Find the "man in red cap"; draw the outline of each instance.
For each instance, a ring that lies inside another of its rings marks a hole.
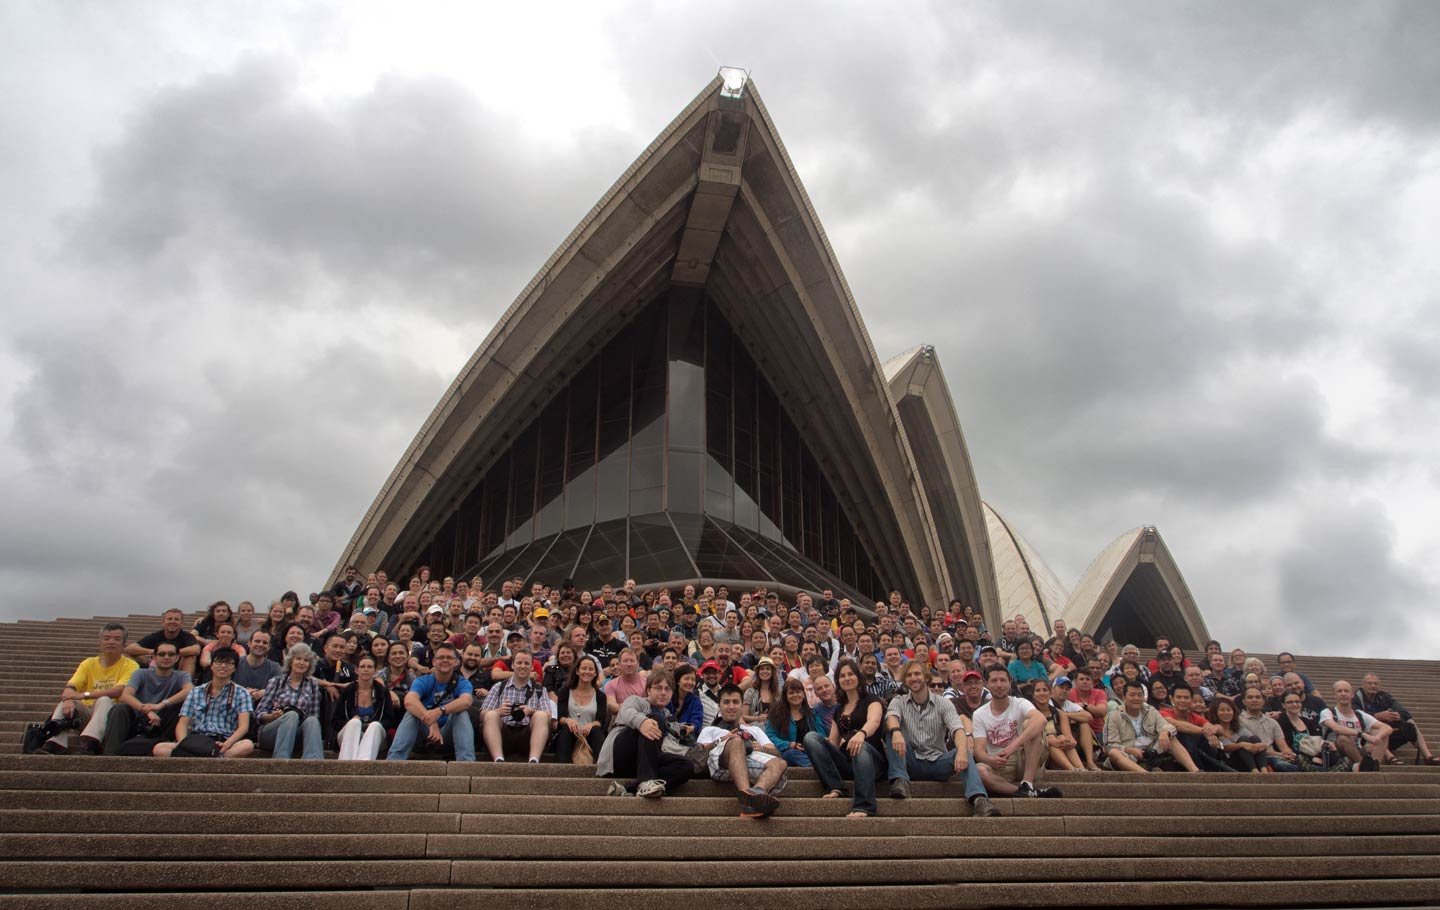
[[[973,712],[990,699],[990,693],[984,688],[982,675],[974,670],[965,670],[962,664],[956,662],[951,669],[951,688],[944,693],[963,717],[973,717]]]

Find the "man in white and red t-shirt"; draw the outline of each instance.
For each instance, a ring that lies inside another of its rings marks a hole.
[[[988,792],[1005,796],[1030,797],[1061,797],[1059,788],[1034,786],[1047,756],[1043,735],[1046,720],[1027,699],[1011,696],[1011,678],[1006,668],[992,665],[985,680],[992,699],[973,712],[974,754],[982,780]]]

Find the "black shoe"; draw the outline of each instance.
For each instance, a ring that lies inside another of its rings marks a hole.
[[[1366,755],[1362,760],[1359,767],[1361,772],[1373,772],[1379,770],[1379,764],[1372,756]]]
[[[1062,798],[1062,791],[1057,787],[1050,786],[1034,788],[1034,795],[1041,798]]]
[[[45,753],[55,755],[64,755],[68,754],[68,749],[52,739],[44,742],[38,749]]]
[[[1035,787],[1028,781],[1021,781],[1013,795],[1017,798],[1030,798],[1037,797],[1039,794]]]
[[[891,798],[899,800],[908,799],[910,795],[909,786],[909,781],[902,779],[895,779],[891,781],[890,792]]]
[[[101,746],[96,740],[83,736],[79,738],[79,750],[80,754],[97,756],[101,754]]]
[[[970,800],[973,817],[1000,817],[1001,813],[999,809],[995,807],[986,795],[979,795]]]
[[[741,793],[742,816],[763,818],[771,816],[778,808],[779,802],[778,798],[768,792],[750,791]],[[748,796],[748,811],[745,810]]]

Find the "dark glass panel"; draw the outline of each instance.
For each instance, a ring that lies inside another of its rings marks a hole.
[[[561,513],[565,488],[566,394],[563,390],[544,410],[537,424],[539,459],[538,511],[535,524],[537,536],[542,537],[557,533],[561,527]]]
[[[538,455],[537,425],[533,423],[520,434],[512,450],[512,457],[509,531],[507,537],[507,546],[512,549],[530,541],[533,536],[534,503]]]
[[[757,407],[754,366],[747,353],[737,341],[733,348],[733,444],[735,495],[735,524],[756,530],[759,526],[758,489],[756,455],[756,435]]]
[[[800,450],[801,458],[803,544],[797,547],[803,554],[818,562],[821,549],[821,485],[822,481],[818,465],[808,447],[802,445]]]
[[[699,452],[673,451],[669,452],[668,465],[668,510],[672,512],[683,512],[698,513],[702,512],[701,485],[702,456]]]
[[[706,419],[706,450],[728,475],[733,470],[732,441],[732,377],[731,354],[733,334],[714,304],[706,306],[707,313],[705,379]]]
[[[477,484],[465,498],[459,507],[456,546],[456,566],[462,569],[472,566],[479,557],[479,543],[482,515],[483,484]]]
[[[758,491],[757,501],[761,515],[760,532],[768,538],[776,541],[781,538],[782,510],[781,500],[780,415],[780,407],[774,391],[756,369],[757,395],[757,449]]]
[[[598,398],[599,370],[597,362],[593,361],[578,373],[569,390],[571,400],[566,474],[565,525],[567,529],[589,526],[594,521],[596,435],[598,423]]]
[[[637,579],[646,578],[652,583],[695,578],[698,573],[665,514],[632,517],[630,523],[629,546],[629,575]]]
[[[733,521],[736,506],[734,483],[729,474],[713,456],[707,455],[705,469],[705,489],[704,512],[716,518],[729,522]]]
[[[632,368],[632,431],[631,435],[630,512],[640,514],[660,511],[663,507],[666,385],[668,370],[666,355],[665,310],[658,302],[644,310],[635,323]]]
[[[840,575],[839,517],[837,503],[828,483],[824,483],[822,478],[821,513],[821,563],[832,575]]]
[[[737,527],[730,528],[732,535],[745,549],[752,559],[758,563],[765,571],[765,577],[794,586],[811,587],[815,580],[807,576],[788,556],[794,553],[781,544],[767,539],[756,533]]]
[[[702,577],[746,580],[766,578],[765,573],[754,559],[714,521],[706,519],[697,546],[692,552]]]
[[[539,581],[557,588],[562,580],[571,576],[576,562],[591,531],[591,525],[583,528],[566,531],[559,536],[546,554],[527,577],[531,581]]]
[[[604,522],[623,517],[627,511],[629,495],[630,446],[629,442],[630,418],[631,362],[630,346],[633,336],[632,332],[623,332],[606,347],[601,357],[600,420],[598,435],[597,500],[595,521]]]
[[[596,590],[605,583],[619,585],[626,578],[627,520],[622,518],[597,524],[588,538],[573,576],[579,589]]]
[[[704,359],[705,308],[697,293],[673,288],[666,302],[669,341],[668,434],[667,447],[672,450],[700,451],[703,447],[704,392],[705,388]]]
[[[506,523],[508,508],[508,494],[510,483],[510,457],[508,452],[501,456],[488,472],[484,480],[483,506],[484,516],[480,549],[483,558],[497,555],[505,549]]]
[[[784,542],[794,548],[799,548],[802,544],[803,517],[802,513],[803,491],[802,449],[797,429],[782,411],[780,424],[779,449],[781,472],[781,492],[782,514],[781,528]]]
[[[842,514],[838,523],[840,568],[839,573],[842,582],[853,587],[858,587],[858,582],[856,570],[856,538],[852,527]]]
[[[530,543],[508,549],[504,554],[487,565],[482,572],[487,586],[498,591],[500,582],[514,576],[518,565],[532,565],[541,550],[548,546],[549,540],[536,543]]]

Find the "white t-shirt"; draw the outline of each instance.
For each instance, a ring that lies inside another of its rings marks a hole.
[[[1362,733],[1368,730],[1376,722],[1376,718],[1362,711],[1357,710],[1351,715],[1338,714],[1334,709],[1326,708],[1320,713],[1319,722],[1323,728],[1327,720],[1332,720],[1352,730],[1358,729]]]
[[[736,728],[749,734],[753,739],[756,750],[747,754],[747,764],[753,766],[761,766],[780,756],[758,751],[760,746],[773,746],[772,742],[762,728],[751,724],[741,724]],[[716,726],[705,726],[697,737],[697,745],[708,746],[728,736],[732,731]],[[719,772],[721,759],[724,749],[717,747],[709,750],[708,763],[712,776]]]
[[[973,731],[976,737],[984,737],[989,748],[997,750],[1002,749],[1019,735],[1025,718],[1036,709],[1032,703],[1026,699],[1012,696],[1004,712],[997,715],[993,709],[993,702],[975,710],[972,716]]]

